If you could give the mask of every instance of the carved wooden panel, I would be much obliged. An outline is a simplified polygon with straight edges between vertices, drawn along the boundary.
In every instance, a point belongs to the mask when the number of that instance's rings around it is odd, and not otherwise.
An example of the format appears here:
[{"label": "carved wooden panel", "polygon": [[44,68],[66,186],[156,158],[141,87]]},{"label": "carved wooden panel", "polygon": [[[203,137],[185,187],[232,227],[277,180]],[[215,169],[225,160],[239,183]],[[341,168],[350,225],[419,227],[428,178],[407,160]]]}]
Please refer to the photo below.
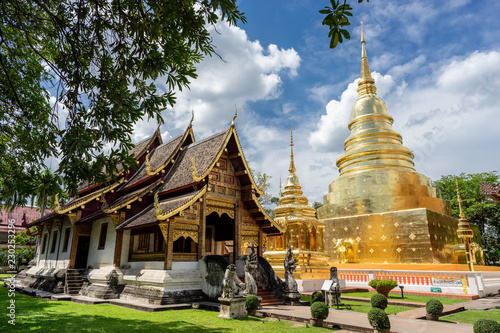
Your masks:
[{"label": "carved wooden panel", "polygon": [[175,241],[181,237],[185,238],[189,237],[198,244],[198,226],[197,224],[177,223],[176,222],[175,227],[175,228],[173,232],[173,241]]},{"label": "carved wooden panel", "polygon": [[224,194],[225,196],[226,192],[226,187],[222,186],[218,186],[217,189],[217,193],[222,194]]},{"label": "carved wooden panel", "polygon": [[234,189],[228,188],[227,193],[227,195],[235,197],[233,196],[236,196],[236,191]]},{"label": "carved wooden panel", "polygon": [[227,161],[225,159],[221,158],[220,158],[218,162],[216,163],[216,167],[221,169],[226,170],[227,166]]},{"label": "carved wooden panel", "polygon": [[234,184],[234,177],[230,175],[225,175],[224,178],[224,183],[230,184]]},{"label": "carved wooden panel", "polygon": [[210,174],[212,182],[213,181],[219,182],[221,178],[220,173],[212,171]]}]

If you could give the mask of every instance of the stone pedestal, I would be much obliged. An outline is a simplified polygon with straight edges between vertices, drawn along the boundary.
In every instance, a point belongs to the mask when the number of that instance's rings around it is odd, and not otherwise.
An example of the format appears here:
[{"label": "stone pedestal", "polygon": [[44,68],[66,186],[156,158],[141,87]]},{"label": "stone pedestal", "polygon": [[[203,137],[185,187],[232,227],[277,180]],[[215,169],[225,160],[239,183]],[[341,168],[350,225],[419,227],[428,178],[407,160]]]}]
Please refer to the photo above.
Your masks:
[{"label": "stone pedestal", "polygon": [[293,292],[289,293],[286,293],[283,295],[285,300],[284,301],[285,304],[294,306],[299,305],[300,305],[300,302],[301,294],[297,292]]},{"label": "stone pedestal", "polygon": [[226,319],[235,318],[240,318],[247,317],[247,315],[245,307],[245,303],[246,297],[242,296],[238,296],[231,298],[224,298],[220,297],[218,299],[221,305],[220,308],[220,313],[217,318],[228,318]]}]

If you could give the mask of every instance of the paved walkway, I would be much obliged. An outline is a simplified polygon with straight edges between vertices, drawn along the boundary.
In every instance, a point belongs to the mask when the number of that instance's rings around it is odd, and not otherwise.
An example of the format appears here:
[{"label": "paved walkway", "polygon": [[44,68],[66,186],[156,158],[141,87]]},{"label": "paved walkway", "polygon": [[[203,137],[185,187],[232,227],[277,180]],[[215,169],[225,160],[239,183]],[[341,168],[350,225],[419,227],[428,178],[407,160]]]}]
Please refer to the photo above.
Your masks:
[{"label": "paved walkway", "polygon": [[[395,332],[402,333],[406,332],[411,333],[419,332],[438,333],[469,333],[474,331],[472,325],[464,324],[456,324],[452,323],[403,318],[402,318],[393,315],[389,316],[391,323],[391,332]],[[324,327],[338,327],[344,330],[359,332],[373,332],[373,329],[369,323],[366,314],[358,312],[341,310],[331,309],[328,317],[324,322]],[[280,305],[278,306],[269,306],[257,311],[257,314],[264,317],[274,317],[286,320],[302,322],[308,322],[310,317],[310,308],[305,306],[290,306]]]}]

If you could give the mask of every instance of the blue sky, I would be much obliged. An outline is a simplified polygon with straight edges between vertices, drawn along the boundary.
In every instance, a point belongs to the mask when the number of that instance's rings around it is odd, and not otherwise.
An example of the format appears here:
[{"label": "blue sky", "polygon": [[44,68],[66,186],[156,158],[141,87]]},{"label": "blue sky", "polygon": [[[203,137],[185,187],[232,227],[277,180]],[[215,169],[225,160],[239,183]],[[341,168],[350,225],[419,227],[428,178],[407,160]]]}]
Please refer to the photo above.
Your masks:
[{"label": "blue sky", "polygon": [[[198,65],[199,78],[191,83],[191,90],[179,92],[177,105],[163,113],[165,124],[160,128],[165,141],[184,130],[191,117],[191,110],[195,112],[194,129],[196,137],[200,139],[229,125],[236,105],[238,109],[237,127],[246,157],[253,169],[272,175],[270,193],[277,196],[279,179],[287,177],[289,161],[290,118],[293,117],[296,167],[304,192],[311,202],[321,201],[331,182],[338,177],[335,161],[343,153],[343,143],[349,134],[347,127],[351,108],[356,96],[356,82],[360,72],[360,22],[364,22],[368,59],[378,90],[395,122],[393,128],[402,134],[404,144],[415,152],[416,171],[436,180],[442,175],[500,170],[500,150],[496,141],[500,125],[499,95],[500,87],[500,28],[498,23],[499,1],[434,0],[418,1],[372,0],[368,3],[350,2],[354,8],[350,26],[351,40],[329,50],[328,28],[320,24],[324,16],[318,13],[330,1],[294,0],[286,1],[244,0],[237,2],[249,21],[245,25],[229,27],[222,23],[217,26],[218,35],[211,29],[217,52],[224,58],[225,62],[216,57],[208,58]],[[156,130],[157,123],[144,121],[137,124],[133,139],[137,142]],[[161,77],[156,83],[162,85]]]}]

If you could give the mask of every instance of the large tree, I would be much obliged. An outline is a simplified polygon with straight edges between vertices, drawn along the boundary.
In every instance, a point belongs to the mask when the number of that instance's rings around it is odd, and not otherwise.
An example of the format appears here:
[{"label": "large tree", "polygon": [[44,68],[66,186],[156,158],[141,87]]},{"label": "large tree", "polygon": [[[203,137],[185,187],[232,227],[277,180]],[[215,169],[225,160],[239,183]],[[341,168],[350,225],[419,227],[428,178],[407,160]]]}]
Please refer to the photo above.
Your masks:
[{"label": "large tree", "polygon": [[498,248],[500,244],[500,204],[489,197],[480,193],[480,183],[485,182],[495,184],[500,183],[500,177],[495,171],[482,173],[470,174],[463,173],[459,175],[451,175],[443,176],[438,180],[434,182],[434,186],[441,190],[442,198],[451,201],[452,215],[457,218],[459,217],[459,206],[457,200],[457,181],[462,201],[462,207],[464,214],[468,221],[474,225],[478,226],[483,246],[491,257],[500,255]]},{"label": "large tree", "polygon": [[[79,181],[86,180],[101,183],[116,175],[118,165],[133,166],[134,159],[126,153],[132,147],[131,136],[134,124],[140,119],[152,118],[162,124],[161,111],[175,103],[175,91],[189,87],[190,80],[197,78],[195,66],[204,56],[213,54],[215,49],[206,27],[224,18],[230,25],[246,21],[236,5],[236,0],[91,0],[87,1],[51,0],[4,0],[0,5],[0,171],[0,200],[11,206],[26,204],[34,180],[32,176],[41,170],[47,158],[60,158],[58,173],[63,176],[66,183],[74,191]],[[161,76],[166,78],[165,86],[159,87],[153,81]],[[102,152],[105,145],[114,146],[108,153]]]}]

